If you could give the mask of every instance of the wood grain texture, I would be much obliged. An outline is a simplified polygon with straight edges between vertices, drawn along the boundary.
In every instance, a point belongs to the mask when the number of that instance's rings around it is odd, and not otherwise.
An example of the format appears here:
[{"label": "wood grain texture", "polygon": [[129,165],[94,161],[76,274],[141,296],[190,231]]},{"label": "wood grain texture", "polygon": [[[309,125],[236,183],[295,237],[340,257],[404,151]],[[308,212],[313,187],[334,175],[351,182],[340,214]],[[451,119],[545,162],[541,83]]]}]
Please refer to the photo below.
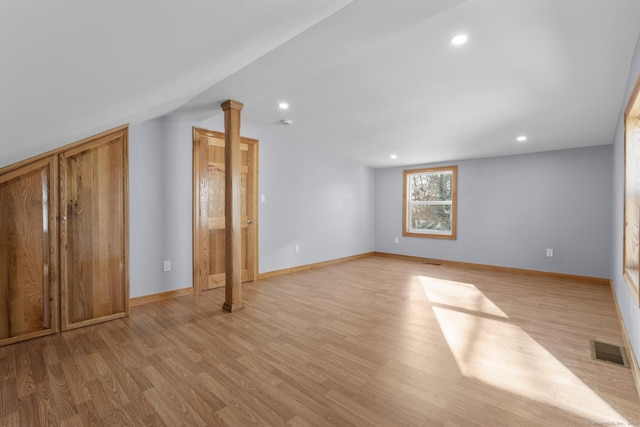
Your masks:
[{"label": "wood grain texture", "polygon": [[561,273],[543,271],[482,264],[464,262],[422,257],[419,257],[379,252],[373,252],[374,255],[398,259],[409,260],[429,264],[444,265],[469,269],[473,269],[522,275],[529,275],[536,276],[541,279],[546,278],[564,280],[569,280],[596,283],[607,286],[610,286],[610,279],[588,276],[573,275]]},{"label": "wood grain texture", "polygon": [[193,292],[192,286],[188,288],[185,288],[168,291],[160,293],[136,297],[130,299],[130,307],[151,303],[186,295],[192,294]]},{"label": "wood grain texture", "polygon": [[[324,267],[336,264],[359,259],[379,254],[374,252],[368,252],[357,255],[316,263],[303,265],[280,270],[276,270],[259,274],[258,279],[266,279],[299,272],[308,270],[316,268]],[[384,253],[379,255],[384,256]]]},{"label": "wood grain texture", "polygon": [[222,289],[136,306],[128,317],[0,348],[0,425],[62,425],[249,426],[525,426],[636,425],[640,420],[640,403],[630,370],[590,359],[590,339],[623,345],[610,288],[588,282],[446,266],[435,266],[409,260],[373,256],[245,284],[245,310],[229,315],[220,308],[225,295]]},{"label": "wood grain texture", "polygon": [[244,309],[242,295],[242,246],[240,216],[241,218],[241,152],[240,148],[241,142],[240,129],[242,104],[236,101],[229,100],[220,105],[224,112],[225,140],[225,252],[225,268],[226,276],[224,310],[233,312]]},{"label": "wood grain texture", "polygon": [[9,344],[17,341],[44,335],[57,331],[58,325],[57,318],[57,230],[54,207],[57,202],[56,168],[55,157],[51,156],[23,166],[0,175],[0,345]]},{"label": "wood grain texture", "polygon": [[259,224],[258,194],[259,194],[258,184],[259,172],[259,145],[257,140],[251,140],[243,137],[241,145],[242,161],[241,165],[242,187],[244,194],[241,198],[241,201],[244,205],[241,211],[241,218],[243,246],[243,275],[246,270],[246,277],[241,278],[244,281],[252,281],[258,278],[259,253],[258,248]]},{"label": "wood grain texture", "polygon": [[207,289],[209,265],[209,233],[202,230],[208,230],[208,225],[209,219],[208,214],[207,195],[209,191],[209,179],[202,179],[208,175],[208,145],[206,139],[201,136],[201,129],[194,127],[192,128],[193,148],[193,206],[192,210],[193,216],[193,290],[194,294],[199,295],[201,291]]},{"label": "wood grain texture", "polygon": [[[225,175],[226,171],[225,160],[225,134],[200,128],[193,128],[194,146],[194,240],[194,286],[194,292],[226,286],[226,232],[225,199],[226,188]],[[241,282],[252,281],[257,277],[258,259],[257,255],[258,211],[257,199],[258,189],[257,183],[258,167],[258,141],[250,138],[240,137],[240,185],[239,189],[240,205],[240,248]]]},{"label": "wood grain texture", "polygon": [[629,332],[625,326],[618,300],[614,291],[613,290],[613,282],[610,282],[609,286],[611,287],[614,304],[621,329],[623,337],[623,341],[628,360],[636,386],[636,390],[640,398],[640,366],[637,358],[631,343]]},{"label": "wood grain texture", "polygon": [[61,224],[62,329],[65,330],[127,315],[129,310],[128,255],[128,167],[127,130],[125,129],[86,142],[60,154],[61,217],[67,218]]}]

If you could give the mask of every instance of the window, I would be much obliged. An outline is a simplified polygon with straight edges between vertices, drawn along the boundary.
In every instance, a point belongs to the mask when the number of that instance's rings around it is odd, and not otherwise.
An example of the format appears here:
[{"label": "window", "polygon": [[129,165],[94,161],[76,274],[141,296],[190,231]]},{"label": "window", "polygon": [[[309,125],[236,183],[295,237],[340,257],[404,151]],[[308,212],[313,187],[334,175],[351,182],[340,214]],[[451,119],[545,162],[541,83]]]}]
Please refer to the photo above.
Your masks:
[{"label": "window", "polygon": [[625,111],[625,190],[624,213],[624,266],[623,275],[636,300],[636,304],[640,304],[639,297],[640,233],[640,78],[636,85]]},{"label": "window", "polygon": [[457,182],[457,166],[449,166],[447,167],[429,168],[404,171],[403,235],[407,236],[449,239],[456,240]]}]

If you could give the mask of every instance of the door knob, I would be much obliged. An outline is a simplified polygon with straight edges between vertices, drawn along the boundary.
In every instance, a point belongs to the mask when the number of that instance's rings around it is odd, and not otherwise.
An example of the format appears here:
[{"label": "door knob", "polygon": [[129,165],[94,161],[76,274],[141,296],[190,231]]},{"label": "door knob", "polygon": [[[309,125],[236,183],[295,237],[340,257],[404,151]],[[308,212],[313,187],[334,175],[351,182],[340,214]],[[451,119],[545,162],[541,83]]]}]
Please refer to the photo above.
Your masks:
[{"label": "door knob", "polygon": [[253,220],[249,219],[247,222],[247,224],[252,224],[253,222]]}]

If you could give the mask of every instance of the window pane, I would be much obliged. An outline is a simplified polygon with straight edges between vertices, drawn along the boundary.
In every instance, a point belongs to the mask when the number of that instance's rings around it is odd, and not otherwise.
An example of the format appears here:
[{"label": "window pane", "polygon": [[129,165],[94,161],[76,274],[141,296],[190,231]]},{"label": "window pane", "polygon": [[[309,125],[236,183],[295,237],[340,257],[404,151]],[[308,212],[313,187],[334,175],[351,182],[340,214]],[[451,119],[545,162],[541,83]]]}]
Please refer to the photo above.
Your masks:
[{"label": "window pane", "polygon": [[638,305],[640,290],[639,291],[640,248],[640,119],[640,79],[625,111],[625,195],[624,228],[624,253],[623,257],[624,263],[624,277]]},{"label": "window pane", "polygon": [[440,172],[438,173],[433,173],[415,174],[411,175],[411,201],[448,201],[452,200],[452,172]]},{"label": "window pane", "polygon": [[454,240],[457,238],[456,228],[457,196],[457,165],[408,170],[404,170],[403,197],[403,235],[415,237],[434,238]]},{"label": "window pane", "polygon": [[625,157],[626,173],[625,184],[626,186],[625,193],[625,268],[637,271],[640,266],[639,240],[640,238],[640,121],[636,118],[628,118],[627,123],[626,146]]},{"label": "window pane", "polygon": [[416,206],[412,206],[410,222],[412,231],[420,232],[421,231],[442,231],[451,232],[451,217],[452,207],[449,203],[448,205],[438,205]]}]

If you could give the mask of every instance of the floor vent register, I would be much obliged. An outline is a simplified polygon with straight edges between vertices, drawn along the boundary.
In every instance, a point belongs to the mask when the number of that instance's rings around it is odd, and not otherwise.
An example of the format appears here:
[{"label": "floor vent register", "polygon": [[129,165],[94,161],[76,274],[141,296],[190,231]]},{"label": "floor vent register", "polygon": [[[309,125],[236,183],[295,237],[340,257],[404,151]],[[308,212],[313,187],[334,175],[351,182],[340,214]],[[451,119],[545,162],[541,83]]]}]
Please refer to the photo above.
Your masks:
[{"label": "floor vent register", "polygon": [[592,359],[607,362],[626,367],[629,367],[625,350],[623,347],[591,340],[591,351]]}]

